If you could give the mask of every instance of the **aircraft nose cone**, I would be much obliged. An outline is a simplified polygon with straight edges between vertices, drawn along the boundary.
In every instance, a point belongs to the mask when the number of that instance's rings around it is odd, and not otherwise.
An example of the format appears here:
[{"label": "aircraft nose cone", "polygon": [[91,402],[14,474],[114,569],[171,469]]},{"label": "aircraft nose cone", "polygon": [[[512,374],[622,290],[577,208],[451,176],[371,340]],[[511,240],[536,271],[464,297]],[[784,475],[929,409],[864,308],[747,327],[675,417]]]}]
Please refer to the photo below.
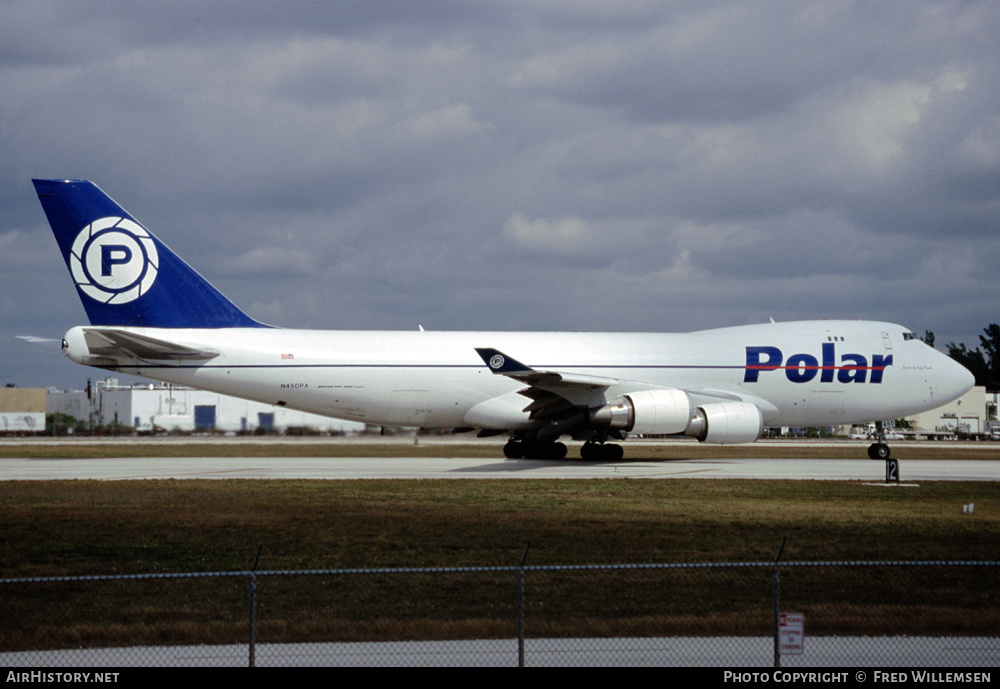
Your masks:
[{"label": "aircraft nose cone", "polygon": [[975,384],[975,377],[968,369],[954,360],[948,357],[938,377],[938,383],[947,397],[954,399],[963,395],[971,389]]}]

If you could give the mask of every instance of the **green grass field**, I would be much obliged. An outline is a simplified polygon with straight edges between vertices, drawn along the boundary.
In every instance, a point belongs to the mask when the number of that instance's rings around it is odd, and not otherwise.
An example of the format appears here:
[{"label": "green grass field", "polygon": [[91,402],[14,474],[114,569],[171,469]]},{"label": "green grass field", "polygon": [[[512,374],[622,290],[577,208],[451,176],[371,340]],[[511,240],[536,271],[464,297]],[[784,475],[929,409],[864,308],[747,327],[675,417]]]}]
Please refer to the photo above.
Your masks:
[{"label": "green grass field", "polygon": [[[914,487],[869,486],[851,482],[794,481],[688,480],[624,480],[438,481],[200,480],[0,482],[0,573],[4,577],[244,569],[260,544],[264,544],[263,568],[450,566],[510,564],[518,559],[526,541],[532,541],[532,564],[723,561],[772,558],[783,538],[788,537],[785,559],[994,559],[1000,538],[1000,483],[933,482]],[[968,502],[977,505],[972,516],[961,511]]]},{"label": "green grass field", "polygon": [[[855,482],[678,480],[623,480],[329,481],[201,480],[0,482],[0,578],[246,570],[262,545],[261,570],[515,565],[530,541],[528,565],[770,561],[786,538],[782,561],[845,560],[996,560],[1000,533],[1000,483],[929,482],[916,487],[866,486]],[[513,598],[509,576],[488,576],[463,581],[391,576],[381,578],[276,578],[261,581],[262,631],[268,640],[432,638],[451,635],[510,636]],[[245,638],[246,581],[217,580],[208,582],[12,585],[0,594],[0,650],[94,644],[232,641]],[[755,633],[768,620],[769,571],[694,570],[668,576],[638,572],[621,581],[602,575],[533,575],[530,615],[536,629],[555,635],[607,630],[637,634],[682,631]],[[931,568],[923,572],[787,569],[787,597],[832,629],[851,631],[877,607],[888,631],[900,625],[907,634],[955,620],[979,620],[996,630],[998,578],[995,566],[987,572]],[[975,503],[974,514],[962,514],[967,503]],[[745,622],[753,608],[757,623]]]}]

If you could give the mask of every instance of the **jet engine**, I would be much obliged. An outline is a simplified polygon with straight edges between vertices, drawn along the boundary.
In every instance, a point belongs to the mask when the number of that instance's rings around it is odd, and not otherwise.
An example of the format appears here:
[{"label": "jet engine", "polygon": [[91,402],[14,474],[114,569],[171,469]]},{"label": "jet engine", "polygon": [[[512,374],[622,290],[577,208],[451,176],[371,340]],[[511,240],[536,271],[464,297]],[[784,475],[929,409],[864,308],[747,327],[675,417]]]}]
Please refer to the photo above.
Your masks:
[{"label": "jet engine", "polygon": [[694,437],[700,441],[712,444],[733,444],[750,443],[759,438],[763,428],[763,419],[760,409],[753,404],[742,402],[726,402],[706,404],[695,408],[684,391],[677,389],[654,389],[629,394],[601,407],[591,409],[589,413],[591,425],[621,430],[632,433],[650,435],[682,435]]},{"label": "jet engine", "polygon": [[692,436],[703,442],[714,444],[738,444],[754,442],[759,438],[763,429],[763,418],[760,409],[755,405],[743,402],[725,402],[702,405],[696,409],[685,435]]},{"label": "jet engine", "polygon": [[604,426],[614,429],[620,429],[637,434],[672,435],[684,433],[692,419],[692,407],[690,399],[684,391],[677,389],[654,389],[628,394],[611,403],[590,411],[590,420],[593,425]]}]

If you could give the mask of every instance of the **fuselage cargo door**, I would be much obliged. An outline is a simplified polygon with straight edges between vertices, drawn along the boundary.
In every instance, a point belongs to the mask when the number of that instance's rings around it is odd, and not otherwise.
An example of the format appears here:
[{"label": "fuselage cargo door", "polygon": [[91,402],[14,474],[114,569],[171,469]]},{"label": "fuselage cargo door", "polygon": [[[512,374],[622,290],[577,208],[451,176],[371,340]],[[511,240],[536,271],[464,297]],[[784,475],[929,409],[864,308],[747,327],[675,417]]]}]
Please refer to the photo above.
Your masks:
[{"label": "fuselage cargo door", "polygon": [[387,424],[391,425],[410,426],[421,426],[426,419],[428,412],[428,392],[424,390],[397,390],[392,392]]},{"label": "fuselage cargo door", "polygon": [[834,425],[842,423],[846,417],[845,396],[844,391],[812,391],[809,396],[808,405],[809,416],[813,422],[822,425]]}]

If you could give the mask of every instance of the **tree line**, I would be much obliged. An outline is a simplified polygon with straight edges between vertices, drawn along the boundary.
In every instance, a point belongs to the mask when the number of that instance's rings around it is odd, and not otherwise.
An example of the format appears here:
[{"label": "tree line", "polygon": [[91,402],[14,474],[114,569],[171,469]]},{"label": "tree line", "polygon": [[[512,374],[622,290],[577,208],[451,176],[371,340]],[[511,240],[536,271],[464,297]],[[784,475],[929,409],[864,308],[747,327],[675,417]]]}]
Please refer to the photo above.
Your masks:
[{"label": "tree line", "polygon": [[[948,355],[971,371],[975,377],[976,385],[983,386],[989,391],[1000,391],[1000,325],[993,323],[984,329],[984,334],[979,336],[981,345],[974,349],[968,349],[965,344],[948,343],[947,347]],[[924,341],[934,347],[934,333],[926,330]]]}]

